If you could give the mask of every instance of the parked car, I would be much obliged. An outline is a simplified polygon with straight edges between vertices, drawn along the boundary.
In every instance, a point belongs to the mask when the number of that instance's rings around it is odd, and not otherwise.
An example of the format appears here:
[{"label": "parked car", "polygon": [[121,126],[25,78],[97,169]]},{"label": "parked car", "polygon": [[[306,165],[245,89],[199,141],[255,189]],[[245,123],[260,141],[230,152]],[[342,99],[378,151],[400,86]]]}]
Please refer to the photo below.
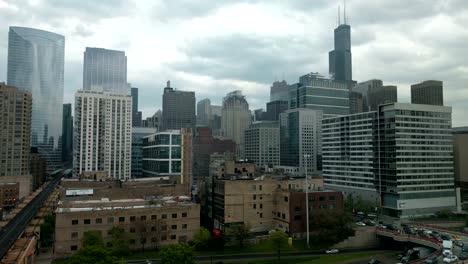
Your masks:
[{"label": "parked car", "polygon": [[361,226],[366,226],[366,224],[362,222],[357,222],[356,225]]},{"label": "parked car", "polygon": [[432,258],[429,258],[424,261],[425,264],[434,264],[438,263],[438,261],[436,257]]},{"label": "parked car", "polygon": [[445,257],[453,255],[452,251],[448,249],[444,249],[442,253],[443,256]]},{"label": "parked car", "polygon": [[458,257],[454,255],[452,255],[450,256],[444,257],[443,260],[444,263],[452,263],[457,261],[458,259]]},{"label": "parked car", "polygon": [[339,250],[337,249],[329,249],[325,251],[325,253],[330,254],[334,254],[339,253]]},{"label": "parked car", "polygon": [[466,253],[460,253],[462,254],[458,255],[458,258],[461,260],[467,260],[468,258],[468,254]]},{"label": "parked car", "polygon": [[441,236],[440,236],[442,240],[452,240],[451,237],[445,234],[441,234]]},{"label": "parked car", "polygon": [[455,241],[454,244],[459,247],[462,248],[464,247],[464,243],[457,241]]},{"label": "parked car", "polygon": [[377,264],[382,263],[378,260],[376,259],[372,259],[367,263],[370,264]]},{"label": "parked car", "polygon": [[452,235],[453,240],[459,241],[463,240],[458,236],[456,235]]}]

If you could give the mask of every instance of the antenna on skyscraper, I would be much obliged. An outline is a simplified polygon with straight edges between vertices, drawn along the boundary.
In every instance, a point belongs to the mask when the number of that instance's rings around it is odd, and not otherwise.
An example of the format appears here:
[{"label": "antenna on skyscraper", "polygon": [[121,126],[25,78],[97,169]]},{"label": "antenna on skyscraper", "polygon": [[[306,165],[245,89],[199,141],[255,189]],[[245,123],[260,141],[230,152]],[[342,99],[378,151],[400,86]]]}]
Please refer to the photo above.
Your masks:
[{"label": "antenna on skyscraper", "polygon": [[346,9],[346,0],[343,0],[344,4],[344,12],[343,16],[345,17],[343,17],[344,21],[345,26],[347,24]]},{"label": "antenna on skyscraper", "polygon": [[341,16],[340,11],[340,6],[338,6],[338,27],[340,24],[340,14]]}]

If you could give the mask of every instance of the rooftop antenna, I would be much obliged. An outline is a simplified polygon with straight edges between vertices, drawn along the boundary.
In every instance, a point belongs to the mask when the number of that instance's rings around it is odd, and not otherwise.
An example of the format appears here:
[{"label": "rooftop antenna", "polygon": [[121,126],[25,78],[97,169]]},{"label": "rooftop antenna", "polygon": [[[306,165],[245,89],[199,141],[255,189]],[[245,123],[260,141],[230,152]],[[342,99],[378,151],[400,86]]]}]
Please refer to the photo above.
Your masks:
[{"label": "rooftop antenna", "polygon": [[344,21],[345,26],[347,24],[346,9],[346,0],[343,0],[344,4],[344,15],[343,13],[344,19],[343,17]]},{"label": "rooftop antenna", "polygon": [[282,76],[282,81],[286,80],[285,79],[285,73],[283,71]]},{"label": "rooftop antenna", "polygon": [[340,17],[341,16],[340,11],[340,6],[338,6],[338,26],[341,24]]}]

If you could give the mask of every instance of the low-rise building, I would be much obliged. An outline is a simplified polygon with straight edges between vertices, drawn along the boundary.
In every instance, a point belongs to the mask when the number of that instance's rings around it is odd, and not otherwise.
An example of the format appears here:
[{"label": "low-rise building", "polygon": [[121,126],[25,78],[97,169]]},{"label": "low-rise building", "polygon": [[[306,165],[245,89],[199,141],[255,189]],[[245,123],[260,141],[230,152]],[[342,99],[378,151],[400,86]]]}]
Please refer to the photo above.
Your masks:
[{"label": "low-rise building", "polygon": [[14,207],[19,200],[19,191],[20,187],[18,182],[12,182],[10,183],[0,183],[0,208],[4,209]]}]

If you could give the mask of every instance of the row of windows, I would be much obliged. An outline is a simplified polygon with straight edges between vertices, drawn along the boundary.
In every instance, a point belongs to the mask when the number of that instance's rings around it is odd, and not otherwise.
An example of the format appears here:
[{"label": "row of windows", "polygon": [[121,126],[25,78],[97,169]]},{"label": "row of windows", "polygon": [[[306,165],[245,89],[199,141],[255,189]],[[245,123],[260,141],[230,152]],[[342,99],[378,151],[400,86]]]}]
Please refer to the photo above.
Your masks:
[{"label": "row of windows", "polygon": [[[150,219],[152,220],[156,220],[158,219],[158,215],[152,215],[149,217],[145,216],[147,215],[143,215],[139,217],[135,216],[131,216],[128,218],[130,222],[136,222],[137,220],[141,221],[145,221]],[[120,223],[122,223],[126,221],[126,217],[122,216],[120,217],[111,217],[107,217],[107,223],[110,224],[114,223],[115,218]],[[95,218],[94,224],[102,224],[103,222],[103,218]],[[91,219],[83,219],[83,224],[87,225],[91,224]],[[79,220],[74,218],[71,222],[72,225],[77,225],[79,224]],[[173,213],[169,216],[173,219],[179,218],[177,213]],[[168,214],[161,214],[160,219],[168,219]],[[189,215],[185,212],[184,212],[180,214],[180,217],[185,218]]]}]

